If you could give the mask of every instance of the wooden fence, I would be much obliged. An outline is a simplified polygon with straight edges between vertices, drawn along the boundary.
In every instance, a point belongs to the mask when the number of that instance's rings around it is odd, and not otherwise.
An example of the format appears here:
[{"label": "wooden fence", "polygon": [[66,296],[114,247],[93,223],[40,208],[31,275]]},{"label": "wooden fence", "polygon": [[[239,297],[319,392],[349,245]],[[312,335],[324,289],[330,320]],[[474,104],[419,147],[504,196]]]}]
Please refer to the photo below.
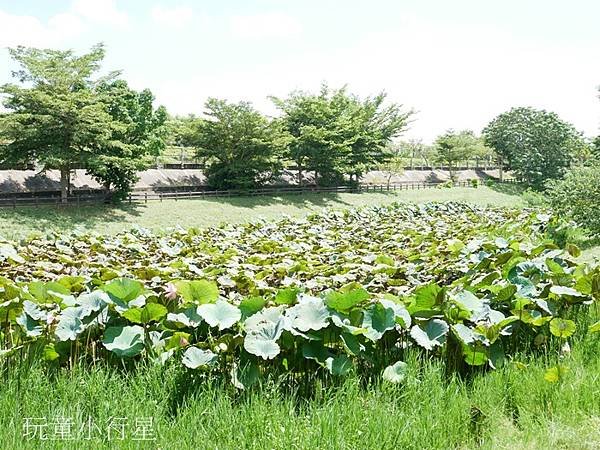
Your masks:
[{"label": "wooden fence", "polygon": [[[310,194],[379,192],[383,193],[407,190],[416,190],[440,187],[445,185],[459,187],[475,187],[485,181],[465,180],[455,182],[451,185],[445,181],[439,181],[399,182],[387,184],[362,184],[354,186],[338,186],[330,187],[308,186],[278,186],[244,190],[200,190],[196,187],[183,186],[179,189],[188,189],[168,192],[144,191],[132,191],[125,200],[126,203],[147,203],[151,201],[197,199],[242,197]],[[0,207],[32,207],[45,205],[66,206],[83,206],[110,202],[110,194],[105,192],[83,193],[76,193],[69,196],[66,203],[62,203],[60,195],[37,195],[0,197]],[[517,179],[506,179],[501,183],[518,183]]]}]

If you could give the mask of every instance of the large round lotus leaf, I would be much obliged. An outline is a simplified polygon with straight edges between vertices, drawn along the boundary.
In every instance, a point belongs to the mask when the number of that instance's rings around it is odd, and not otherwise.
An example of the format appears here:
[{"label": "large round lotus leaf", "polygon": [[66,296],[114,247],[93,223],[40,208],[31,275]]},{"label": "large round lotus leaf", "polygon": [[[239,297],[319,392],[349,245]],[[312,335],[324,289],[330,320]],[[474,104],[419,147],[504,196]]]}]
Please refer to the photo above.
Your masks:
[{"label": "large round lotus leaf", "polygon": [[367,338],[374,342],[378,341],[386,331],[394,329],[396,324],[395,315],[393,308],[387,308],[380,303],[375,303],[364,311],[362,326],[367,330],[364,334]]},{"label": "large round lotus leaf", "polygon": [[218,360],[218,356],[209,350],[203,350],[196,347],[190,347],[183,353],[182,364],[191,369],[196,369],[200,367],[207,367],[212,365]]},{"label": "large round lotus leaf", "polygon": [[196,307],[191,307],[177,313],[168,313],[166,320],[180,326],[194,328],[198,326],[202,321],[202,316],[198,315]]},{"label": "large round lotus leaf", "polygon": [[333,292],[327,295],[325,299],[325,302],[328,307],[339,312],[344,312],[369,299],[369,293],[363,287],[345,292]]},{"label": "large round lotus leaf", "polygon": [[394,364],[387,367],[386,368],[383,373],[383,379],[389,382],[394,383],[400,383],[406,378],[407,368],[408,367],[406,363],[402,361],[399,361]]},{"label": "large round lotus leaf", "polygon": [[144,290],[143,286],[140,282],[126,278],[118,278],[105,285],[102,289],[115,299],[119,300],[122,302],[127,303],[135,299],[142,294]]},{"label": "large round lotus leaf", "polygon": [[286,310],[286,315],[289,319],[289,325],[294,328],[302,332],[313,330],[315,331],[328,327],[330,314],[322,299],[304,295],[300,295],[298,304]]},{"label": "large round lotus leaf", "polygon": [[99,311],[107,306],[110,302],[110,298],[106,292],[97,290],[87,294],[83,294],[76,298],[76,304],[77,304],[84,308],[90,313]]},{"label": "large round lotus leaf", "polygon": [[300,289],[293,287],[287,287],[289,288],[282,289],[278,291],[273,301],[279,305],[291,305],[295,303],[298,295],[300,293]]},{"label": "large round lotus leaf", "polygon": [[137,326],[117,326],[106,328],[103,339],[103,343],[106,348],[120,357],[132,357],[141,353],[144,348],[144,331],[142,327],[135,325]]},{"label": "large round lotus leaf", "polygon": [[265,359],[272,359],[280,353],[280,347],[277,343],[277,339],[280,337],[283,330],[282,321],[273,322],[267,321],[258,323],[255,328],[244,337],[244,347],[247,352]]},{"label": "large round lotus leaf", "polygon": [[472,329],[463,324],[460,323],[452,325],[452,329],[456,337],[464,344],[471,344],[475,342],[476,338],[474,333]]},{"label": "large round lotus leaf", "polygon": [[193,281],[177,281],[173,282],[177,290],[177,293],[182,297],[184,301],[189,303],[192,302],[200,304],[214,303],[219,297],[219,289],[216,283],[206,280],[195,280]]},{"label": "large round lotus leaf", "polygon": [[16,322],[23,328],[25,332],[28,337],[36,337],[40,336],[43,332],[43,328],[39,321],[33,319],[25,312],[24,312],[16,318]]},{"label": "large round lotus leaf", "polygon": [[244,321],[244,327],[247,333],[257,332],[263,329],[266,324],[272,324],[276,326],[272,328],[280,334],[274,339],[277,339],[283,330],[284,321],[285,317],[283,315],[285,308],[284,306],[279,306],[277,307],[272,307],[266,308],[251,316]]},{"label": "large round lotus leaf", "polygon": [[426,349],[431,350],[436,346],[442,346],[445,342],[447,333],[449,328],[447,323],[440,319],[431,319],[426,324],[424,328],[418,325],[413,326],[410,332],[411,337],[415,340],[417,344]]},{"label": "large round lotus leaf", "polygon": [[574,321],[565,319],[555,318],[550,321],[550,332],[555,336],[562,338],[567,338],[574,334],[576,329],[576,325]]},{"label": "large round lotus leaf", "polygon": [[263,297],[257,296],[252,297],[248,297],[243,299],[240,303],[239,307],[244,317],[248,317],[256,313],[262,309],[266,305],[266,301]]},{"label": "large round lotus leaf", "polygon": [[59,341],[76,340],[79,334],[85,330],[85,326],[82,320],[87,311],[82,307],[69,307],[61,312],[55,332],[56,337]]},{"label": "large round lotus leaf", "polygon": [[569,287],[563,286],[553,286],[550,288],[550,292],[556,295],[561,296],[567,296],[580,297],[584,296],[584,295],[575,289]]},{"label": "large round lotus leaf", "polygon": [[381,299],[380,303],[386,308],[392,309],[394,313],[395,322],[403,327],[407,329],[411,327],[411,318],[410,314],[404,305],[395,302],[391,300],[385,299]]},{"label": "large round lotus leaf", "polygon": [[212,327],[216,327],[220,330],[226,329],[231,327],[241,319],[241,312],[239,308],[223,300],[219,300],[215,303],[200,305],[197,309],[197,313]]},{"label": "large round lotus leaf", "polygon": [[249,353],[262,358],[266,360],[275,358],[280,352],[280,347],[276,341],[263,338],[257,334],[252,334],[246,336],[244,340],[244,349]]},{"label": "large round lotus leaf", "polygon": [[482,346],[481,344],[476,342],[476,343],[469,345],[462,345],[463,356],[466,363],[472,366],[479,366],[485,364],[488,360],[487,352],[486,347]]},{"label": "large round lotus leaf", "polygon": [[160,304],[154,303],[148,303],[142,307],[137,307],[131,308],[123,312],[122,316],[133,323],[142,324],[146,324],[152,322],[161,320],[166,315],[168,311],[166,307]]}]

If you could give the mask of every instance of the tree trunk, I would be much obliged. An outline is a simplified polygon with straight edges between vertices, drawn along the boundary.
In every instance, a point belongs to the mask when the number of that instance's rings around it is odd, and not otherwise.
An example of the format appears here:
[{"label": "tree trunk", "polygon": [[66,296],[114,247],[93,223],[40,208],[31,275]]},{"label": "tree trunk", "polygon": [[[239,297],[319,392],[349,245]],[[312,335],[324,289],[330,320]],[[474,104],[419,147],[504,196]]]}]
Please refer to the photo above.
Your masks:
[{"label": "tree trunk", "polygon": [[298,164],[298,185],[301,186],[302,186],[303,183],[302,168],[300,164]]},{"label": "tree trunk", "polygon": [[499,158],[498,160],[499,172],[499,178],[500,182],[503,182],[503,177],[504,179],[503,172],[503,163],[502,159]]},{"label": "tree trunk", "polygon": [[70,169],[63,167],[60,170],[60,175],[61,197],[61,203],[66,204],[68,200],[69,189],[70,183]]}]

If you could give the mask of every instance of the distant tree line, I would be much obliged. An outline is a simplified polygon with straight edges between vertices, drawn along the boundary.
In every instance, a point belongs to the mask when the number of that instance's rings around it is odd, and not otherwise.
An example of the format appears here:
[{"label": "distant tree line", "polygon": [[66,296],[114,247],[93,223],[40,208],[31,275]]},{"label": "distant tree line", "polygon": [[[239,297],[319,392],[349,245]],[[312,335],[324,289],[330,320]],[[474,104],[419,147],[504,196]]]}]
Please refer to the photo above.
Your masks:
[{"label": "distant tree line", "polygon": [[44,50],[20,47],[9,50],[20,69],[13,73],[17,82],[0,87],[6,112],[0,114],[0,165],[18,165],[35,161],[43,170],[56,169],[61,173],[61,195],[65,201],[70,191],[70,178],[74,168],[83,168],[106,188],[112,190],[116,199],[123,198],[137,180],[137,173],[168,146],[189,147],[203,161],[208,184],[217,189],[258,187],[279,178],[284,170],[294,170],[298,185],[310,180],[320,185],[357,183],[366,171],[381,169],[390,178],[416,159],[449,167],[453,179],[459,163],[469,159],[496,159],[501,167],[512,171],[531,186],[541,189],[548,180],[561,178],[572,165],[589,161],[600,154],[600,138],[587,143],[580,133],[553,113],[529,108],[515,108],[498,116],[485,127],[480,137],[470,130],[446,131],[430,147],[418,141],[398,141],[415,113],[387,100],[384,92],[364,99],[354,95],[345,88],[333,89],[324,84],[318,93],[297,91],[284,98],[271,97],[280,114],[267,118],[247,102],[234,103],[214,98],[207,99],[203,116],[170,117],[163,106],[155,108],[153,95],[148,89],[138,91],[131,89],[118,71],[99,76],[106,49],[98,44],[88,53],[79,56],[70,51]]}]

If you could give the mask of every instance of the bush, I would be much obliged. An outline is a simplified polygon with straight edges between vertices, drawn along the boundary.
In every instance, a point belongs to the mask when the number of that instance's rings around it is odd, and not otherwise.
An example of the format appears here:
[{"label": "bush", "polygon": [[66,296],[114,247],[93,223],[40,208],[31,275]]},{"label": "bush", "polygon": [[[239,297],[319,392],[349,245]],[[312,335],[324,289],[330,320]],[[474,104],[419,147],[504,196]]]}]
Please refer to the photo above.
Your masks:
[{"label": "bush", "polygon": [[480,180],[478,179],[471,179],[470,181],[471,187],[475,188],[479,187],[480,184]]},{"label": "bush", "polygon": [[547,207],[549,202],[548,197],[543,193],[534,190],[529,188],[522,193],[522,197],[528,206],[533,207]]},{"label": "bush", "polygon": [[574,221],[594,234],[600,234],[600,193],[600,164],[597,163],[589,167],[576,167],[569,171],[562,180],[555,182],[551,182],[547,187],[547,194],[552,208],[559,214]]}]

